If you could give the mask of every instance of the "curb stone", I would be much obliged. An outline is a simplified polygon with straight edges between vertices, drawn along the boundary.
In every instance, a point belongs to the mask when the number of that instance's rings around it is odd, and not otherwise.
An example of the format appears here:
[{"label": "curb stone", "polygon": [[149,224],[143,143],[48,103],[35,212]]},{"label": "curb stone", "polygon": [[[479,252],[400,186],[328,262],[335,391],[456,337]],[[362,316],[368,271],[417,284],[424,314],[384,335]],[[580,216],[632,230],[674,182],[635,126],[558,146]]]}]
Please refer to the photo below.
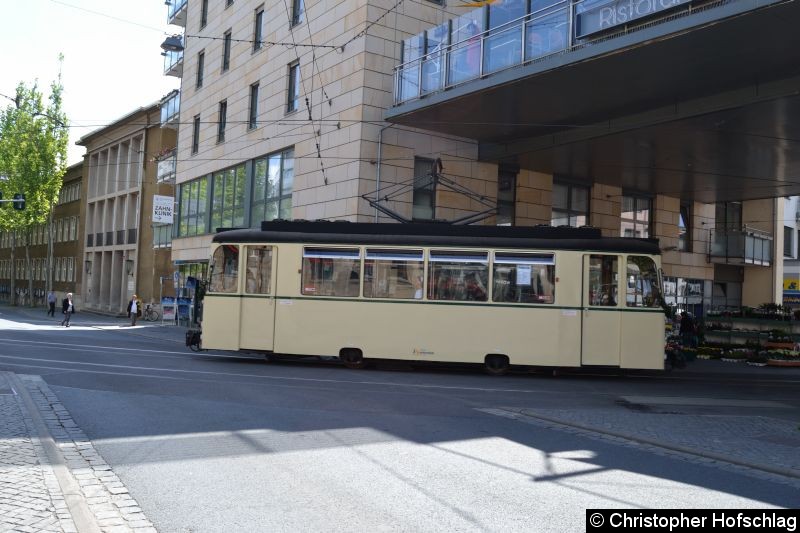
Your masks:
[{"label": "curb stone", "polygon": [[81,496],[96,520],[101,531],[114,531],[140,533],[156,531],[154,526],[141,511],[131,518],[129,509],[140,507],[121,481],[97,451],[80,428],[74,422],[68,412],[41,377],[30,375],[18,375],[43,417],[50,433],[67,466],[80,485]]}]

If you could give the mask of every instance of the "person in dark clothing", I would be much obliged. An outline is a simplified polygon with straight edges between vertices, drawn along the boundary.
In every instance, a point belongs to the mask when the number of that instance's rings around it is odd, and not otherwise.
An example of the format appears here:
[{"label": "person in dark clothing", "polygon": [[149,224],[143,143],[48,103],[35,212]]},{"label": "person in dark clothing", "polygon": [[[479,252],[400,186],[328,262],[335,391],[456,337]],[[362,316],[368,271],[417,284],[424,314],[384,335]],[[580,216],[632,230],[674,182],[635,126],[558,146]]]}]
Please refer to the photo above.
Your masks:
[{"label": "person in dark clothing", "polygon": [[680,332],[683,346],[688,347],[694,347],[697,330],[695,322],[690,313],[684,311],[681,316],[680,327]]},{"label": "person in dark clothing", "polygon": [[55,292],[51,290],[47,295],[47,302],[49,307],[47,315],[54,317],[55,305],[57,300]]},{"label": "person in dark clothing", "polygon": [[62,300],[62,311],[64,318],[61,323],[61,325],[66,327],[70,327],[70,323],[71,315],[75,312],[75,308],[73,302],[72,293],[67,293],[67,297]]}]

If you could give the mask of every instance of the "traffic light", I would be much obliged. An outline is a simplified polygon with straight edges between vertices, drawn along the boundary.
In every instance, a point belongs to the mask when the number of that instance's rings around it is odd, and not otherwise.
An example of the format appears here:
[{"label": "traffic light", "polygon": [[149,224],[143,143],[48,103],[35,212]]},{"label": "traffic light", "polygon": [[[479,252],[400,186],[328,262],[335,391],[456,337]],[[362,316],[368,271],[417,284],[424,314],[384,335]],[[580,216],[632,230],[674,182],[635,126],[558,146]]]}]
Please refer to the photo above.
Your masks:
[{"label": "traffic light", "polygon": [[14,209],[19,210],[24,210],[25,208],[25,195],[21,193],[18,193],[14,195],[13,200],[13,205]]}]

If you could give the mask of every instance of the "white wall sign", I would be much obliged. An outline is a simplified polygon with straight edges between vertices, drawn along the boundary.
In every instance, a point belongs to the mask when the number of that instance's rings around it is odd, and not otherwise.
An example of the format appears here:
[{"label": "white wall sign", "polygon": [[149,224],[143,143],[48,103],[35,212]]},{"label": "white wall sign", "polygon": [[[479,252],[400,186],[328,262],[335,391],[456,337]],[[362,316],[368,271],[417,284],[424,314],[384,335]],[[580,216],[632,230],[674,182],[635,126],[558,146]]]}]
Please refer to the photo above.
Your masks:
[{"label": "white wall sign", "polygon": [[170,196],[165,196],[153,195],[153,206],[152,223],[164,223],[169,224],[173,223],[173,213],[174,197]]}]

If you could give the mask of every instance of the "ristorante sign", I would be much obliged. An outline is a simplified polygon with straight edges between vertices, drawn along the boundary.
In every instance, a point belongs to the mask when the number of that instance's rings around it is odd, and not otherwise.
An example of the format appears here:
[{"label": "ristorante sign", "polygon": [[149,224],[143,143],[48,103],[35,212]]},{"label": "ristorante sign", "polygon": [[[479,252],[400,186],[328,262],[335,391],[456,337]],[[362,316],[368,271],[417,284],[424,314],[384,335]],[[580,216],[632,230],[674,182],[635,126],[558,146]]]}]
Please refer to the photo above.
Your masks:
[{"label": "ristorante sign", "polygon": [[[623,24],[689,3],[692,0],[619,0],[607,2],[592,2],[588,0],[583,3],[586,10],[576,14],[576,37],[581,38]],[[588,4],[594,4],[591,8]]]}]

